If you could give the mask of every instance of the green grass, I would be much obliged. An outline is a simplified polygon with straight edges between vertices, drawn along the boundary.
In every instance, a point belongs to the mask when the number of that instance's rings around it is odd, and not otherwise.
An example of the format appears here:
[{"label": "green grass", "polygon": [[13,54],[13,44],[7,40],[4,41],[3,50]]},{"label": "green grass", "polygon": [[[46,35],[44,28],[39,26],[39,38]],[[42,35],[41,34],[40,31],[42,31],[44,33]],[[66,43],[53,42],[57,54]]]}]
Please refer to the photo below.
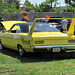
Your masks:
[{"label": "green grass", "polygon": [[0,50],[0,75],[75,75],[75,59],[71,58],[72,59],[59,59],[61,60],[57,59],[45,58],[38,57],[35,57],[35,55],[31,54],[31,56],[25,57],[20,57],[18,54],[18,52],[9,50]]}]

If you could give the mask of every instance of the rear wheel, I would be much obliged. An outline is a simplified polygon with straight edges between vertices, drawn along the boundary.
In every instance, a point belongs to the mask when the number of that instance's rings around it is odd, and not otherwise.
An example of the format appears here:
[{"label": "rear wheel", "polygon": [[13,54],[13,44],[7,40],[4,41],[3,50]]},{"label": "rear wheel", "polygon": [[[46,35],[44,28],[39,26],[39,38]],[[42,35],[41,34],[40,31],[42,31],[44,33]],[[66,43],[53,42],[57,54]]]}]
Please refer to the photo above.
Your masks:
[{"label": "rear wheel", "polygon": [[63,48],[61,51],[61,53],[66,53],[66,48]]},{"label": "rear wheel", "polygon": [[24,56],[25,55],[25,51],[21,45],[18,47],[19,53],[20,56]]}]

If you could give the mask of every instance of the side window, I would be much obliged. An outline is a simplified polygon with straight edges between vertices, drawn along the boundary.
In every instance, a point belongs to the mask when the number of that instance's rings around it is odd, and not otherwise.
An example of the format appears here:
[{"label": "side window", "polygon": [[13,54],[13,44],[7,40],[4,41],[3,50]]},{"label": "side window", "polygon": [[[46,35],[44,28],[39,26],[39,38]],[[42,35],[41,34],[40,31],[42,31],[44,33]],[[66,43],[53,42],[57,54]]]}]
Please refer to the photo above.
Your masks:
[{"label": "side window", "polygon": [[20,33],[21,31],[20,26],[16,25],[11,29],[11,33]]},{"label": "side window", "polygon": [[16,33],[21,33],[21,31],[20,26],[18,29],[17,27]]}]

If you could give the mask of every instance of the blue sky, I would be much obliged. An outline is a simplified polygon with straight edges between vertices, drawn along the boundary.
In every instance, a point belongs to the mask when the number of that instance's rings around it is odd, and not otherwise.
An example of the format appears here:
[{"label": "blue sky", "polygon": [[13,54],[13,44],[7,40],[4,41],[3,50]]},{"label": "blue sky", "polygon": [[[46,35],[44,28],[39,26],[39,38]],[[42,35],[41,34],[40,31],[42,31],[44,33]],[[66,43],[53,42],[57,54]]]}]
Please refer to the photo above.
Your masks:
[{"label": "blue sky", "polygon": [[[28,0],[33,4],[37,3],[38,5],[45,1],[46,0]],[[64,1],[66,0],[58,0],[59,3],[61,3],[60,6],[65,6],[65,2]],[[25,2],[25,0],[21,0],[19,1]]]}]

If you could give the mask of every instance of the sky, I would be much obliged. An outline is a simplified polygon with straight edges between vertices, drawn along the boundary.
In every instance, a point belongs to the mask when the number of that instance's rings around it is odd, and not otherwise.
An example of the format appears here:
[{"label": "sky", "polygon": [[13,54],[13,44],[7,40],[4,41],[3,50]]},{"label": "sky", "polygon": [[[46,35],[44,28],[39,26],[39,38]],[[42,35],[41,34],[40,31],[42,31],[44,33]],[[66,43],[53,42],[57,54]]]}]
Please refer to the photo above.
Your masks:
[{"label": "sky", "polygon": [[[36,2],[38,5],[45,1],[46,0],[30,0],[28,1],[35,5]],[[65,0],[58,0],[59,3],[62,3],[58,6],[65,6]],[[25,2],[25,0],[20,0],[21,2]]]}]

